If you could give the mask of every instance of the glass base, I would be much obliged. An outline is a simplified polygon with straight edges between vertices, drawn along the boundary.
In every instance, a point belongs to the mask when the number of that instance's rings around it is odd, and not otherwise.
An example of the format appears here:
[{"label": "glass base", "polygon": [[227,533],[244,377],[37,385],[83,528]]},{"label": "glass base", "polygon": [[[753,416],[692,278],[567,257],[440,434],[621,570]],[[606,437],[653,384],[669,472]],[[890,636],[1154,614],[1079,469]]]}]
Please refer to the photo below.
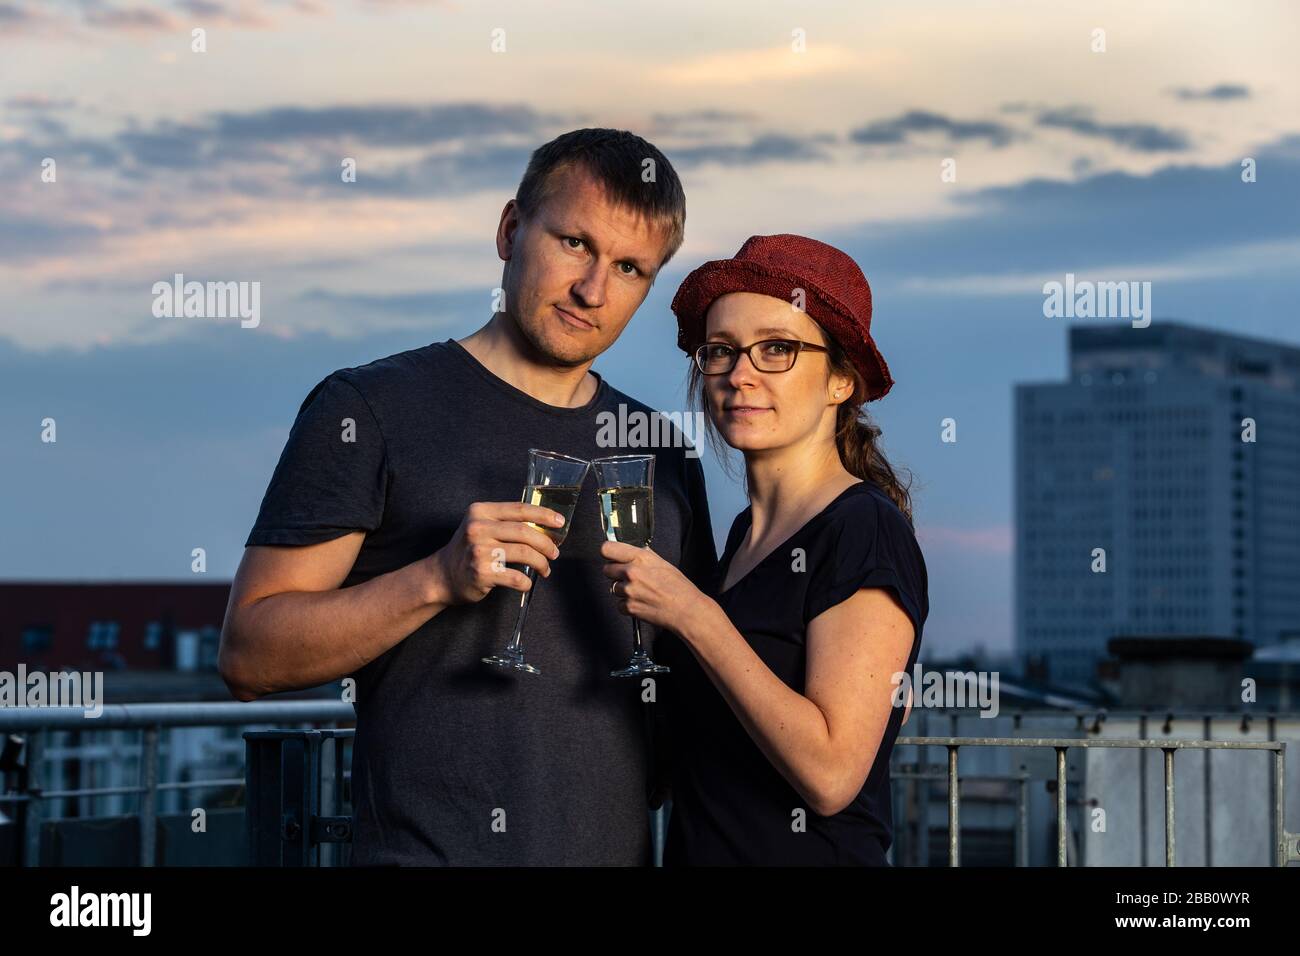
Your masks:
[{"label": "glass base", "polygon": [[633,654],[628,666],[624,668],[610,672],[610,676],[619,677],[632,677],[644,674],[661,673],[670,673],[670,667],[656,664],[645,651]]},{"label": "glass base", "polygon": [[524,661],[522,652],[512,653],[507,651],[500,655],[482,658],[482,662],[505,668],[509,668],[533,674],[541,674],[540,670],[534,666]]}]

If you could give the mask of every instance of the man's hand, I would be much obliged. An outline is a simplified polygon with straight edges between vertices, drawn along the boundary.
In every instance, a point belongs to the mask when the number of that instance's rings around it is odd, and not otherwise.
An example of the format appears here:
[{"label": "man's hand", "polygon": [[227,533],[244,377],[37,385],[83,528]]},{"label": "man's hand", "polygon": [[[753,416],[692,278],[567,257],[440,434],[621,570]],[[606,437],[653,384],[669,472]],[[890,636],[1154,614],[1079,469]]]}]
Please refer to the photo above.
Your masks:
[{"label": "man's hand", "polygon": [[520,502],[476,502],[470,505],[462,522],[450,542],[431,557],[445,584],[448,601],[453,604],[473,603],[482,600],[494,586],[504,586],[523,592],[531,589],[532,583],[525,573],[506,567],[507,563],[527,565],[545,577],[550,575],[549,561],[559,557],[559,548],[539,527],[558,529],[563,525],[563,516],[551,509]]}]

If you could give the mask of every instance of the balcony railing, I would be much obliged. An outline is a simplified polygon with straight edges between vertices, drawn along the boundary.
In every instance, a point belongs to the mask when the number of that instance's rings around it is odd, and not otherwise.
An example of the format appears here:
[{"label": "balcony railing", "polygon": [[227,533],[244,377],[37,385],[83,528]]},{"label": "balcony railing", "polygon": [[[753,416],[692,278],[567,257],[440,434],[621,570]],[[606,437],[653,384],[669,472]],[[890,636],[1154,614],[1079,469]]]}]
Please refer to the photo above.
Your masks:
[{"label": "balcony railing", "polygon": [[[270,725],[280,726],[349,723],[356,719],[353,705],[333,700],[185,703],[150,703],[105,705],[99,717],[88,718],[80,707],[0,708],[0,735],[20,732],[25,736],[23,770],[18,776],[20,786],[15,794],[0,793],[0,808],[12,806],[16,811],[22,844],[21,857],[24,866],[39,865],[42,803],[64,797],[93,797],[132,793],[139,794],[139,860],[142,867],[155,865],[157,832],[157,797],[159,792],[245,785],[246,779],[237,777],[160,783],[158,777],[160,732],[165,728]],[[43,790],[36,772],[43,760],[47,732],[60,730],[86,732],[140,729],[140,780],[136,786]]]},{"label": "balcony railing", "polygon": [[[1056,800],[1057,866],[1067,866],[1067,752],[1071,749],[1119,748],[1163,751],[1165,866],[1176,866],[1174,755],[1179,750],[1220,750],[1263,751],[1272,753],[1272,811],[1270,817],[1274,865],[1283,867],[1294,861],[1300,861],[1300,834],[1288,832],[1284,826],[1286,742],[1277,741],[1220,741],[1173,739],[1160,740],[1126,739],[1022,738],[961,737],[957,736],[896,737],[895,746],[941,746],[947,749],[948,824],[948,857],[950,866],[960,866],[960,797],[957,767],[958,752],[961,747],[1048,748],[1056,751]],[[1017,817],[1022,842],[1025,817],[1025,792],[1022,786],[1018,796]],[[912,774],[928,778],[935,775]],[[1208,819],[1209,805],[1204,808]]]},{"label": "balcony railing", "polygon": [[[40,804],[54,798],[132,793],[139,795],[139,852],[142,865],[152,865],[155,858],[157,795],[164,791],[246,784],[245,819],[249,863],[275,866],[316,865],[339,860],[335,853],[322,860],[321,849],[350,841],[350,817],[343,812],[348,777],[343,748],[353,732],[347,729],[313,728],[304,725],[350,723],[356,719],[352,705],[335,701],[261,701],[245,703],[133,704],[106,706],[100,718],[87,719],[80,708],[0,709],[0,732],[25,734],[25,769],[15,793],[0,793],[0,806],[17,806],[25,865],[37,865],[40,858]],[[948,864],[960,867],[961,781],[976,779],[1019,780],[1020,786],[1016,821],[1023,866],[1027,823],[1026,776],[957,774],[960,748],[1049,749],[1055,751],[1057,866],[1067,866],[1067,753],[1072,749],[1120,748],[1163,752],[1165,866],[1176,864],[1174,764],[1178,751],[1261,751],[1272,754],[1269,792],[1270,862],[1277,867],[1300,861],[1300,835],[1285,828],[1285,742],[1126,738],[1125,739],[946,736],[897,737],[896,747],[946,747],[947,768],[901,767],[891,773],[895,779],[947,780]],[[141,731],[140,781],[136,786],[42,791],[32,770],[40,765],[46,732],[58,730],[97,731],[134,728]],[[159,738],[163,728],[228,726],[297,725],[302,729],[253,730],[245,732],[245,777],[172,782],[159,782]],[[658,861],[661,853],[665,822],[662,811],[651,819]],[[1070,711],[1023,712],[1024,717],[1071,717]]]}]

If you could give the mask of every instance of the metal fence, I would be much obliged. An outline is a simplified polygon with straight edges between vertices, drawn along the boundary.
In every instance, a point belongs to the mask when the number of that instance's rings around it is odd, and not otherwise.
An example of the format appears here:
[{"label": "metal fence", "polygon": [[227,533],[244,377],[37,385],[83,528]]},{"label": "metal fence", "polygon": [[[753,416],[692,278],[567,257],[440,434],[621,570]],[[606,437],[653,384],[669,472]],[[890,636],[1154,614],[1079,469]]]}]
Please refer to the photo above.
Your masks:
[{"label": "metal fence", "polygon": [[[1056,768],[1057,866],[1066,866],[1068,829],[1066,754],[1071,749],[1115,748],[1163,751],[1165,866],[1176,866],[1174,756],[1178,750],[1217,750],[1264,751],[1272,753],[1272,809],[1270,820],[1274,850],[1273,865],[1284,866],[1293,861],[1300,861],[1300,834],[1288,832],[1284,826],[1286,742],[1277,741],[1241,741],[1113,739],[962,737],[958,736],[900,737],[895,740],[895,746],[939,746],[947,748],[948,828],[948,858],[950,866],[960,866],[960,794],[957,760],[960,747],[1047,748],[1055,749]],[[1023,848],[1027,813],[1024,786],[1018,791],[1017,820]],[[917,777],[932,778],[932,774],[914,773]]]},{"label": "metal fence", "polygon": [[[38,779],[24,775],[17,793],[0,794],[0,804],[18,805],[25,866],[39,862],[40,802],[60,797],[132,793],[139,795],[141,865],[152,865],[155,855],[156,797],[161,790],[247,784],[245,811],[250,863],[273,866],[320,865],[322,847],[350,841],[350,818],[342,813],[345,782],[350,775],[344,765],[343,744],[353,731],[309,728],[304,725],[352,723],[356,717],[352,705],[336,701],[263,701],[242,703],[136,704],[106,706],[98,719],[87,719],[80,708],[0,709],[0,732],[25,731],[27,772],[39,766],[46,731],[141,729],[140,783],[136,786],[43,791]],[[1049,748],[1056,753],[1057,866],[1067,866],[1067,754],[1070,749],[1117,748],[1163,751],[1165,866],[1176,864],[1174,761],[1179,750],[1271,752],[1270,823],[1273,866],[1300,861],[1300,835],[1285,829],[1285,741],[1231,741],[1168,739],[1096,739],[1039,737],[899,736],[895,746],[944,747],[947,751],[946,773],[904,769],[892,773],[897,779],[947,779],[949,866],[960,866],[961,791],[956,759],[962,747]],[[246,732],[245,778],[159,783],[159,737],[165,727],[303,725],[301,730],[255,730]],[[1022,838],[1027,824],[1024,780],[1022,776],[1016,822]],[[1069,717],[1071,712],[1029,712],[1025,715]],[[655,823],[656,843],[663,839],[662,820]],[[332,745],[332,762],[325,759],[325,747]]]},{"label": "metal fence", "polygon": [[[139,794],[139,865],[154,865],[157,834],[157,795],[162,791],[245,785],[243,777],[159,783],[159,740],[163,728],[271,725],[298,725],[348,723],[356,720],[353,705],[335,700],[314,701],[280,701],[189,703],[152,703],[105,705],[99,717],[88,718],[80,707],[0,708],[0,733],[22,732],[25,738],[23,768],[17,793],[0,795],[0,806],[14,806],[22,842],[21,858],[25,866],[39,865],[42,803],[59,798],[131,793]],[[141,733],[140,781],[136,786],[46,790],[41,787],[38,769],[42,763],[47,733],[57,730],[91,732],[137,728]]]}]

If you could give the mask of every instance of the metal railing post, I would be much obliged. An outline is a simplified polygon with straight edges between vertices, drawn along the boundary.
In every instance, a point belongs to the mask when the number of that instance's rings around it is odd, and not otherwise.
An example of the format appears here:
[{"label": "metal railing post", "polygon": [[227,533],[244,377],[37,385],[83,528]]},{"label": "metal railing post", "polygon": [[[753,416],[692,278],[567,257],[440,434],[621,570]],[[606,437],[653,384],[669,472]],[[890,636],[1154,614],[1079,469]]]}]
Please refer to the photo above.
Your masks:
[{"label": "metal railing post", "polygon": [[[1274,809],[1272,825],[1276,854],[1276,865],[1282,867],[1288,866],[1288,852],[1287,835],[1284,824],[1285,794],[1285,749],[1274,751],[1273,770]],[[1297,854],[1300,855],[1300,841],[1298,841]]]},{"label": "metal railing post", "polygon": [[1057,791],[1057,867],[1068,867],[1067,846],[1068,825],[1067,808],[1067,775],[1066,748],[1057,746],[1056,751]]},{"label": "metal railing post", "polygon": [[22,806],[22,860],[25,867],[40,866],[40,835],[43,804],[42,766],[46,732],[42,730],[33,730],[26,733],[24,761],[26,772],[26,795],[28,799]]},{"label": "metal railing post", "polygon": [[1164,753],[1165,820],[1165,866],[1170,867],[1175,866],[1174,793],[1174,748],[1162,748]]},{"label": "metal railing post", "polygon": [[158,769],[160,728],[157,724],[143,728],[142,732],[140,773],[142,790],[140,794],[139,816],[140,828],[140,867],[154,867],[156,858],[156,837]]},{"label": "metal railing post", "polygon": [[1017,866],[1028,867],[1029,853],[1028,790],[1028,775],[1023,773],[1018,784],[1017,803],[1017,833],[1016,842]]},{"label": "metal railing post", "polygon": [[949,867],[960,867],[959,829],[959,781],[957,771],[957,758],[958,746],[949,744],[948,749],[949,839]]}]

